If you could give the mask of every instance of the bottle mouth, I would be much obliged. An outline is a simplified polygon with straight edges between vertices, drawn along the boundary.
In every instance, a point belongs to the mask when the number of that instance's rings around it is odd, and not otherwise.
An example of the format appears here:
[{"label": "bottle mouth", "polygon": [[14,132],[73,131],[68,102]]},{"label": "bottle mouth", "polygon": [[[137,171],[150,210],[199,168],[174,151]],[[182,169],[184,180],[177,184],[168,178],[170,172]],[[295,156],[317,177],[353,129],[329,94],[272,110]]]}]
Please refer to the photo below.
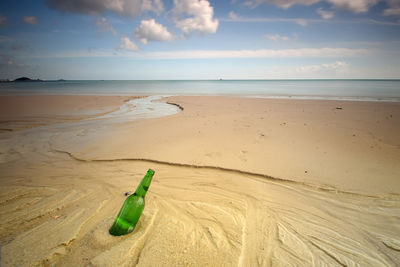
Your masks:
[{"label": "bottle mouth", "polygon": [[148,169],[147,174],[154,175],[155,171],[151,169]]}]

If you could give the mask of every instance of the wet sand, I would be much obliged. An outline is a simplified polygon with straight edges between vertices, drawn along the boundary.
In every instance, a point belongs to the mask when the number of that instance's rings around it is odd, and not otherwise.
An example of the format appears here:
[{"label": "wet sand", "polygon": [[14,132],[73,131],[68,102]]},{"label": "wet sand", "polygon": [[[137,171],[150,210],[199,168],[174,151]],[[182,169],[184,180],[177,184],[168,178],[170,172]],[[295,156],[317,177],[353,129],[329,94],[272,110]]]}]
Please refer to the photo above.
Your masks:
[{"label": "wet sand", "polygon": [[116,96],[97,96],[81,95],[77,96],[71,95],[34,95],[32,96],[0,96],[0,132],[9,131],[13,131],[67,121],[80,120],[102,115],[106,114],[119,109],[122,104],[136,97]]},{"label": "wet sand", "polygon": [[[400,103],[320,101],[300,100],[252,99],[229,97],[174,97],[164,100],[178,105],[185,110],[172,116],[123,122],[108,120],[85,123],[87,114],[93,117],[114,110],[127,99],[98,98],[79,112],[73,107],[46,110],[47,97],[42,96],[40,116],[28,116],[24,113],[3,115],[10,118],[8,125],[19,119],[32,127],[0,133],[0,237],[2,266],[30,266],[39,265],[62,266],[251,266],[292,265],[309,266],[334,265],[395,266],[400,260],[400,117]],[[149,167],[157,171],[146,197],[146,208],[133,234],[121,237],[109,236],[108,230],[125,198],[124,193],[134,189]],[[38,128],[28,123],[32,117],[36,124],[42,117],[58,119]],[[31,113],[35,108],[26,104]]]}]

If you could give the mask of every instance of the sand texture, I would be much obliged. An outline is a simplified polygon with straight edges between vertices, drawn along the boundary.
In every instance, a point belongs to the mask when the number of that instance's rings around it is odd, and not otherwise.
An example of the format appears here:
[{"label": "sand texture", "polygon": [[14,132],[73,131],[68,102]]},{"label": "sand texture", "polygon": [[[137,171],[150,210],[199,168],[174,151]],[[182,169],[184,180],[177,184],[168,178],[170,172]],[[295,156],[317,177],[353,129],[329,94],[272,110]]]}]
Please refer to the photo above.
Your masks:
[{"label": "sand texture", "polygon": [[[15,97],[12,101],[15,106],[24,102],[29,113],[20,111],[2,113],[3,131],[0,135],[0,226],[1,266],[312,266],[397,266],[400,258],[400,103],[356,102],[256,99],[228,97],[173,97],[164,100],[184,108],[181,112],[171,116],[122,122],[97,118],[118,108],[127,98],[91,97],[78,113],[77,105],[69,104],[59,108],[45,107],[49,100],[63,102],[60,96],[42,96],[37,100]],[[135,189],[149,167],[156,171],[147,195],[145,210],[134,232],[122,237],[112,237],[108,231],[125,198],[124,193]],[[16,127],[16,120],[29,127]],[[34,106],[35,101],[44,105]]]},{"label": "sand texture", "polygon": [[63,122],[68,121],[76,121],[88,118],[104,115],[119,109],[123,103],[135,97],[110,96],[106,97],[98,96],[89,96],[83,95],[79,96],[67,95],[49,95],[44,98],[40,95],[32,96],[0,96],[0,133],[6,131],[15,131],[23,129]]}]

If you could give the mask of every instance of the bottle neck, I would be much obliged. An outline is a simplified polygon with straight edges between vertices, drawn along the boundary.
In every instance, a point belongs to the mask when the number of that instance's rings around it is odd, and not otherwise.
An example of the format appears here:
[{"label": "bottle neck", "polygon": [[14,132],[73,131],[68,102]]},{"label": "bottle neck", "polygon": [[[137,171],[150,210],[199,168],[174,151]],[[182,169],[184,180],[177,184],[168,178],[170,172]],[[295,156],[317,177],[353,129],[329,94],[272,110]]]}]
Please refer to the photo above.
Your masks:
[{"label": "bottle neck", "polygon": [[155,172],[151,169],[149,169],[147,173],[144,177],[141,182],[137,188],[136,192],[134,193],[138,196],[145,197],[146,194],[152,180],[154,173]]}]

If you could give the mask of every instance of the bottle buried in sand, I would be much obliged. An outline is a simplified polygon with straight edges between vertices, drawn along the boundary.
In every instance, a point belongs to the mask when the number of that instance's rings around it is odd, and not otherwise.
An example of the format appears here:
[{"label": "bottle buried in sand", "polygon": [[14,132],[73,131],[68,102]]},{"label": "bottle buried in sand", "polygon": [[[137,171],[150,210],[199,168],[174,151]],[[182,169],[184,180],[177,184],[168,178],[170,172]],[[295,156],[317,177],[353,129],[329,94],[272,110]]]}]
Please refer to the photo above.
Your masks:
[{"label": "bottle buried in sand", "polygon": [[153,169],[149,169],[147,173],[142,180],[137,189],[135,193],[129,196],[125,201],[113,225],[109,230],[110,235],[118,236],[127,234],[133,231],[141,215],[144,208],[145,203],[144,198],[146,194],[152,180],[154,173]]}]

